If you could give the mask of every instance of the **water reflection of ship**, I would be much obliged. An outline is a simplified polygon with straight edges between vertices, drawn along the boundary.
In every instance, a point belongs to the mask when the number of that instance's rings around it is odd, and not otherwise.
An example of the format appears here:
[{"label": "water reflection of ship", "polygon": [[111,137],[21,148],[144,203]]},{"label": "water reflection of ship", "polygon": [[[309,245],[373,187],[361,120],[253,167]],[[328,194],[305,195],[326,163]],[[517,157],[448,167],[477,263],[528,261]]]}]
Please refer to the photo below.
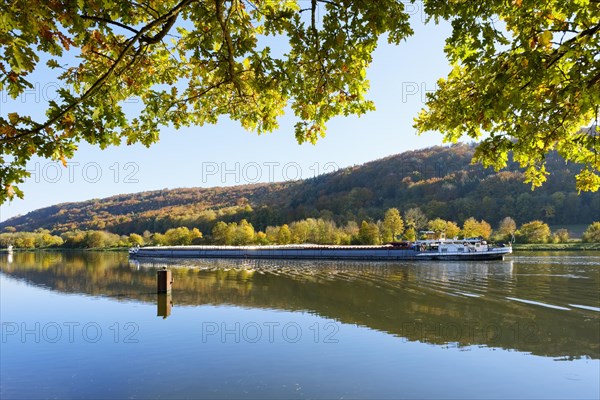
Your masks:
[{"label": "water reflection of ship", "polygon": [[511,276],[513,273],[513,260],[506,260],[502,262],[486,262],[450,263],[445,264],[442,268],[427,268],[417,269],[417,275],[424,278],[437,280],[446,282],[450,280],[454,280],[459,276],[461,280],[480,279],[485,280],[491,276]]},{"label": "water reflection of ship", "polygon": [[[129,263],[133,269],[138,270],[141,268],[150,268],[161,269],[166,267],[171,268],[197,268],[201,269],[214,268],[253,268],[258,265],[275,265],[273,261],[257,259],[190,259],[184,258],[180,259],[176,258],[155,258],[151,259],[129,259]],[[302,262],[298,261],[277,260],[277,265],[296,265]],[[341,263],[336,261],[336,265]]]},{"label": "water reflection of ship", "polygon": [[[322,260],[318,261],[306,260],[277,260],[243,259],[149,259],[145,260],[129,259],[130,266],[135,270],[172,268],[177,269],[194,269],[211,271],[220,270],[234,270],[257,271],[263,273],[312,273],[335,272],[369,273],[382,276],[397,275],[403,268],[415,266],[414,262],[401,262],[395,263],[371,261],[362,262],[338,260],[334,261]],[[467,277],[493,275],[513,275],[513,260],[505,260],[500,262],[476,261],[469,261],[461,263],[443,263],[422,261],[418,263],[419,268],[415,270],[418,276],[446,281],[456,276]]]}]

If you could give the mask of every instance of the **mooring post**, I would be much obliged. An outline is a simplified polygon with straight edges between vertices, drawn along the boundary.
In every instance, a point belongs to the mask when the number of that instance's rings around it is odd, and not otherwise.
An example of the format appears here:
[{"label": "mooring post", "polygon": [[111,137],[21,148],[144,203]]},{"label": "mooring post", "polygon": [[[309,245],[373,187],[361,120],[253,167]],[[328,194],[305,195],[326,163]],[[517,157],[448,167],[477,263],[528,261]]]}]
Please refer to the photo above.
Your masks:
[{"label": "mooring post", "polygon": [[172,276],[172,272],[163,267],[163,269],[157,271],[157,293],[170,293],[172,289],[172,285],[173,281]]}]

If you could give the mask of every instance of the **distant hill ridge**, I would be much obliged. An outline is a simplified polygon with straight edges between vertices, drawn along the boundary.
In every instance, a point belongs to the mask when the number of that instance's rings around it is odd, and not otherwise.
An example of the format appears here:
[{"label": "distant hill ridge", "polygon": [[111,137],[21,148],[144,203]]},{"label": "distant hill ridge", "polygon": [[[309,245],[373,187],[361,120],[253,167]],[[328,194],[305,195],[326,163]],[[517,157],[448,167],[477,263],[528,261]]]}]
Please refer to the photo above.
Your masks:
[{"label": "distant hill ridge", "polygon": [[170,228],[180,226],[197,227],[204,232],[209,232],[217,221],[238,221],[245,218],[261,231],[268,225],[278,225],[310,217],[320,217],[344,223],[350,220],[380,220],[387,208],[396,207],[402,211],[417,206],[431,218],[439,217],[461,223],[470,216],[486,220],[494,225],[505,216],[510,216],[520,223],[540,219],[551,224],[588,224],[600,217],[600,193],[577,193],[573,177],[579,168],[563,161],[557,154],[551,154],[547,159],[550,176],[542,187],[532,191],[530,185],[523,183],[523,173],[514,162],[499,173],[470,163],[475,149],[471,145],[459,144],[450,146],[439,146],[393,155],[361,165],[344,168],[328,174],[300,181],[255,184],[230,187],[166,189],[114,196],[80,202],[60,204],[36,210],[0,223],[0,231],[12,226],[19,231],[32,231],[39,228],[48,229],[56,233],[77,229],[100,229],[120,234],[139,233],[144,231],[163,232]]}]

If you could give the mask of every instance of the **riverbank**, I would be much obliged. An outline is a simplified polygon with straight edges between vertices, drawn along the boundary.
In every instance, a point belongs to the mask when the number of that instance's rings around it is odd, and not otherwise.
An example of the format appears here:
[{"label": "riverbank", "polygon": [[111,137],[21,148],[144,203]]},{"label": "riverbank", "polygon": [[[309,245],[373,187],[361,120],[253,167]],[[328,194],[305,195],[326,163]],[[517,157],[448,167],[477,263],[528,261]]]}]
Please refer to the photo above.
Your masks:
[{"label": "riverbank", "polygon": [[[13,248],[12,251],[13,253],[17,252],[21,253],[28,252],[91,252],[127,252],[129,249],[129,247],[100,248],[64,248],[60,247],[58,248]],[[8,254],[8,249],[4,248],[0,248],[0,253]]]},{"label": "riverbank", "polygon": [[535,244],[519,244],[517,243],[513,244],[513,250],[516,251],[600,251],[600,243],[593,243],[573,242],[568,243],[557,243]]},{"label": "riverbank", "polygon": [[[516,251],[600,251],[600,243],[569,242],[571,243],[557,243],[535,244],[521,244],[517,243],[513,244],[513,250]],[[98,252],[124,252],[128,251],[129,247],[116,247],[114,248],[53,248],[31,249],[26,249],[14,248],[12,252],[36,252],[40,251],[47,252],[66,252],[75,251]],[[6,253],[8,249],[0,248],[0,253]]]}]

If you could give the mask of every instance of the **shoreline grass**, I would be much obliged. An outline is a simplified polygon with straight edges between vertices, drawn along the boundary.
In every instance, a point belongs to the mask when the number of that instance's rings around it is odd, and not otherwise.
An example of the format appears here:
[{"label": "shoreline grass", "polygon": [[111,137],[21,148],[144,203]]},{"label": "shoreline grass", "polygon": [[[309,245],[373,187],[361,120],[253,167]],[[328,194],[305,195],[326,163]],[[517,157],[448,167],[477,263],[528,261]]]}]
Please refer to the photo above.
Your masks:
[{"label": "shoreline grass", "polygon": [[593,243],[573,242],[568,243],[556,243],[534,244],[519,244],[517,243],[513,244],[513,250],[516,251],[600,251],[600,243]]}]

